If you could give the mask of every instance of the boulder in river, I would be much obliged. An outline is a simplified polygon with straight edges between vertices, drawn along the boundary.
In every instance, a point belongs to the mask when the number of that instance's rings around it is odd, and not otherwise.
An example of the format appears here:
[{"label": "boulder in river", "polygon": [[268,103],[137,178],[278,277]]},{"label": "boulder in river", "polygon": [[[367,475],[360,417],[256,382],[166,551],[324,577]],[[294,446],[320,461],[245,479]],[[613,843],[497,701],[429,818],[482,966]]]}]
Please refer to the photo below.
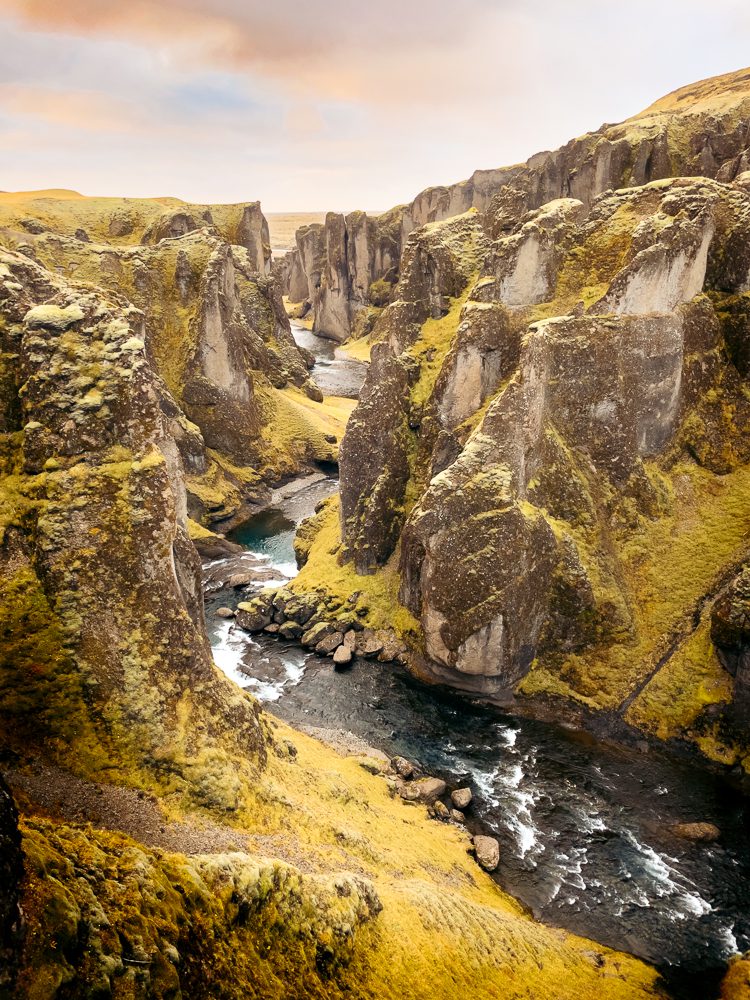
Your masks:
[{"label": "boulder in river", "polygon": [[261,632],[270,625],[272,616],[270,608],[265,608],[254,603],[244,602],[238,605],[236,616],[236,623],[244,630],[251,633]]},{"label": "boulder in river", "polygon": [[316,652],[320,655],[327,656],[333,654],[343,642],[343,634],[339,631],[335,631],[319,642],[315,647]]},{"label": "boulder in river", "polygon": [[215,613],[217,617],[227,619],[233,617],[235,613],[231,608],[225,607],[221,607],[217,609]]},{"label": "boulder in river", "polygon": [[407,801],[417,801],[431,805],[444,795],[447,789],[446,783],[441,779],[433,777],[427,777],[408,782],[401,781],[397,783],[397,790],[400,797]]},{"label": "boulder in river", "polygon": [[337,630],[335,625],[326,621],[319,621],[304,633],[301,640],[301,644],[308,648],[314,648],[325,639],[334,634]]},{"label": "boulder in river", "polygon": [[467,809],[471,803],[473,797],[471,789],[467,787],[459,788],[451,792],[451,800],[456,809],[461,810]]},{"label": "boulder in river", "polygon": [[676,835],[684,839],[693,841],[706,843],[715,841],[720,837],[721,833],[720,829],[714,824],[709,822],[687,822],[674,825],[670,830]]},{"label": "boulder in river", "polygon": [[391,763],[393,768],[399,776],[407,780],[411,779],[415,773],[415,769],[413,764],[405,758],[400,756],[397,756],[392,759]]},{"label": "boulder in river", "polygon": [[431,808],[433,816],[440,821],[447,822],[450,818],[450,811],[444,803],[438,799]]},{"label": "boulder in river", "polygon": [[343,644],[336,648],[333,657],[334,666],[339,669],[346,666],[350,665],[352,661],[352,652],[351,648]]},{"label": "boulder in river", "polygon": [[383,650],[383,642],[377,637],[373,631],[366,629],[358,636],[357,645],[357,654],[364,658],[370,658],[378,655]]},{"label": "boulder in river", "polygon": [[488,872],[492,872],[498,867],[500,855],[499,850],[499,844],[497,840],[491,837],[478,835],[474,837],[474,849],[476,858],[479,865]]},{"label": "boulder in river", "polygon": [[279,636],[285,639],[292,640],[296,640],[300,638],[303,631],[303,627],[297,623],[290,620],[280,625],[278,632]]},{"label": "boulder in river", "polygon": [[455,809],[450,809],[450,815],[451,819],[456,823],[463,825],[465,822],[465,816],[463,812],[459,810]]}]

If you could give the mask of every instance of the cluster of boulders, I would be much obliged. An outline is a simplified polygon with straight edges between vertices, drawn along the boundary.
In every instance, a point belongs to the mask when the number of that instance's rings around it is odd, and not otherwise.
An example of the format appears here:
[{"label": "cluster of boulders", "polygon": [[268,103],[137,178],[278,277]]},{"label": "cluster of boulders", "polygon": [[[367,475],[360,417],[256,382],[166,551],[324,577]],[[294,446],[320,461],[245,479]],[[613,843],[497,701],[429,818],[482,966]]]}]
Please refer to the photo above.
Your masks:
[{"label": "cluster of boulders", "polygon": [[[463,826],[466,822],[466,813],[471,807],[473,800],[472,790],[467,786],[459,787],[449,791],[447,783],[441,778],[422,774],[419,768],[406,758],[398,756],[390,761],[390,770],[394,773],[388,779],[394,793],[407,802],[425,804],[431,816],[443,822],[450,822]],[[499,843],[495,838],[477,834],[472,837],[474,854],[479,865],[491,873],[498,867],[500,856]]]},{"label": "cluster of boulders", "polygon": [[332,658],[335,667],[344,668],[352,663],[354,656],[384,662],[401,661],[406,654],[406,647],[392,630],[367,628],[362,619],[367,615],[367,608],[353,606],[356,600],[349,610],[332,608],[318,592],[296,594],[285,587],[275,591],[266,591],[249,601],[238,604],[235,620],[238,626],[248,632],[275,635],[282,639],[296,642],[319,655]]}]

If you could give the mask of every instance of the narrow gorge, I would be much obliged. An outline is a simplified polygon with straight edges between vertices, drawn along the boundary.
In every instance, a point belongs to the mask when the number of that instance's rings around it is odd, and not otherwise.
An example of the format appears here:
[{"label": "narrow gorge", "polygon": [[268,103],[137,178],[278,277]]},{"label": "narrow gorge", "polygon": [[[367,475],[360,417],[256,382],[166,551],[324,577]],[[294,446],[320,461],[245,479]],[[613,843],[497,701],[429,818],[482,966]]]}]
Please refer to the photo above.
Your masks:
[{"label": "narrow gorge", "polygon": [[0,194],[0,999],[148,998],[196,1000],[474,997],[478,1000],[741,1000],[750,989],[750,69],[684,87],[635,116],[503,169],[486,170],[381,213],[335,212],[300,228],[280,255],[259,202],[196,205],[176,198],[86,197],[65,189]]}]

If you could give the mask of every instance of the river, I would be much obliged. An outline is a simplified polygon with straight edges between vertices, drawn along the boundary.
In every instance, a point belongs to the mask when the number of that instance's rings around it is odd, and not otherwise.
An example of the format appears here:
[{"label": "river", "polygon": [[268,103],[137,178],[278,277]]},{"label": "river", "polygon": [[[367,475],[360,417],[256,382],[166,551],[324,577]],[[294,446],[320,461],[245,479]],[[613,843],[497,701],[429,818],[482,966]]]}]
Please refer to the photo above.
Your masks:
[{"label": "river", "polygon": [[[730,955],[750,949],[750,847],[748,802],[720,776],[657,748],[635,750],[597,742],[585,734],[504,713],[473,700],[415,682],[401,668],[357,660],[349,672],[335,672],[330,661],[268,636],[250,637],[214,612],[243,598],[224,589],[206,595],[207,620],[217,665],[266,703],[268,709],[295,726],[349,731],[374,747],[409,758],[453,785],[470,784],[476,797],[471,824],[494,833],[501,843],[501,864],[495,876],[500,885],[527,906],[538,919],[632,953],[658,966],[674,997],[701,1000],[716,996],[721,973]],[[338,486],[335,479],[326,476],[257,515],[228,536],[262,559],[272,581],[286,581],[296,572],[292,543],[296,524]],[[697,844],[676,837],[669,828],[684,821],[713,821],[723,833],[715,844]]]}]

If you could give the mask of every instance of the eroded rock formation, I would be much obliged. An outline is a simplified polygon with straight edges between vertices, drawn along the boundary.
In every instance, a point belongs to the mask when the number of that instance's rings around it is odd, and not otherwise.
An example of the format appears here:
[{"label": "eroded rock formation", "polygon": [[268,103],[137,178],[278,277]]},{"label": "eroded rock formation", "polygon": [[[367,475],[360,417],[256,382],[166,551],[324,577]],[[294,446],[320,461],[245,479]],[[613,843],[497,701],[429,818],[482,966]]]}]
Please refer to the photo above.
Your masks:
[{"label": "eroded rock formation", "polygon": [[[384,247],[382,254],[362,254],[361,212],[346,218],[330,215],[318,246],[314,268],[302,251],[303,235],[283,268],[283,288],[292,303],[307,301],[314,312],[314,331],[337,340],[369,332],[377,309],[390,301],[392,286],[399,274],[409,234],[424,225],[477,209],[485,218],[487,231],[495,238],[511,232],[525,213],[561,198],[576,199],[588,211],[597,197],[609,190],[641,186],[655,180],[678,176],[706,176],[728,183],[750,168],[750,73],[746,71],[702,82],[669,95],[639,114],[619,125],[606,125],[551,152],[537,153],[524,164],[494,170],[476,171],[469,180],[448,186],[429,188],[412,201],[368,222],[369,246]],[[354,281],[355,273],[368,276]]]},{"label": "eroded rock formation", "polygon": [[[44,224],[32,237],[9,211],[0,241],[64,276],[124,295],[144,316],[142,335],[148,355],[169,390],[173,435],[178,444],[187,475],[190,515],[194,520],[211,522],[239,514],[245,504],[263,497],[270,482],[320,461],[336,460],[336,449],[308,416],[307,399],[321,401],[323,396],[308,376],[311,360],[295,345],[276,282],[268,273],[267,227],[257,204],[242,206],[215,206],[200,213],[191,205],[168,211],[152,203],[80,199],[71,203],[31,199],[23,214],[35,211]],[[84,240],[68,234],[76,207],[96,238]],[[128,235],[112,242],[111,223],[125,212],[133,223]],[[140,227],[159,209],[144,233]]]},{"label": "eroded rock formation", "polygon": [[[211,749],[219,733],[236,731],[236,751],[251,760],[264,757],[263,740],[254,704],[230,694],[230,685],[214,669],[204,629],[199,559],[188,535],[185,479],[175,432],[180,432],[178,407],[149,363],[144,346],[144,315],[121,299],[66,282],[20,254],[0,250],[0,309],[2,313],[3,389],[0,422],[3,433],[2,547],[0,553],[4,647],[0,705],[6,745],[22,756],[41,746],[59,763],[84,758],[91,772],[144,767],[171,773],[178,782],[196,779],[210,801],[221,794],[232,804],[234,781],[224,786],[218,776],[225,768]],[[179,738],[180,718],[193,712],[201,719],[203,738],[188,748]],[[205,696],[193,707],[190,691],[205,687]]]},{"label": "eroded rock formation", "polygon": [[[375,578],[370,594],[399,579],[403,634],[411,644],[414,671],[464,689],[506,698],[560,703],[617,718],[662,738],[689,738],[714,760],[743,760],[748,728],[746,576],[750,477],[747,298],[750,287],[750,183],[745,165],[750,74],[741,73],[679,92],[624,126],[610,127],[517,171],[485,211],[422,227],[406,240],[398,288],[373,329],[372,368],[341,448],[341,539],[338,561]],[[650,179],[676,169],[722,177]],[[321,579],[308,560],[302,579]],[[609,148],[619,134],[619,160]]]}]

